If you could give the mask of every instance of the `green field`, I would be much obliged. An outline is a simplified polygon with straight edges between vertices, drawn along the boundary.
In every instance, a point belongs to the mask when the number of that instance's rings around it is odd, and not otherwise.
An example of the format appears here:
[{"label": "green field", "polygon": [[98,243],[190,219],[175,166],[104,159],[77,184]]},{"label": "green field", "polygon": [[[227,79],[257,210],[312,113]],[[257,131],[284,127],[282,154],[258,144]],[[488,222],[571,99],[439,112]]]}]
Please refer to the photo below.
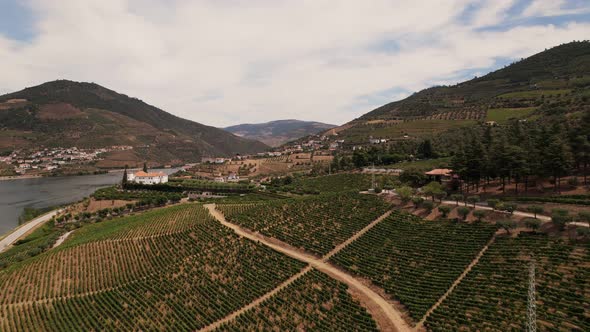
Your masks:
[{"label": "green field", "polygon": [[527,107],[525,108],[505,108],[489,109],[487,112],[486,121],[494,121],[500,123],[508,121],[510,119],[514,118],[518,119],[527,117],[529,115],[537,109],[536,107]]}]

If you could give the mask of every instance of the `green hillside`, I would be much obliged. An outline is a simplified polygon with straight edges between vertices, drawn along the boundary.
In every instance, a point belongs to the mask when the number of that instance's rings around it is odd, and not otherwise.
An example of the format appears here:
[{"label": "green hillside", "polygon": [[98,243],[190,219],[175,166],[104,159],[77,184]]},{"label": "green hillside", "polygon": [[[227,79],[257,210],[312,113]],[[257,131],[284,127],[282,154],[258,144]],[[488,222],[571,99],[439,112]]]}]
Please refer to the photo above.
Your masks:
[{"label": "green hillside", "polygon": [[133,152],[140,158],[151,160],[157,159],[162,162],[179,160],[188,161],[198,160],[202,154],[227,155],[258,152],[267,148],[263,143],[238,137],[222,130],[177,117],[142,101],[116,92],[93,83],[81,83],[64,80],[57,80],[0,97],[0,149],[21,148],[44,146],[75,146],[85,148],[95,148],[114,145],[130,145],[138,148]]},{"label": "green hillside", "polygon": [[590,103],[590,42],[583,41],[565,44],[544,51],[481,77],[451,86],[436,86],[418,92],[405,99],[387,104],[372,111],[336,130],[339,135],[353,142],[364,142],[369,135],[392,139],[400,139],[406,135],[411,138],[430,136],[435,133],[462,126],[469,127],[478,122],[493,121],[500,123],[514,118],[533,120],[557,113],[564,114],[572,114],[586,109]]}]

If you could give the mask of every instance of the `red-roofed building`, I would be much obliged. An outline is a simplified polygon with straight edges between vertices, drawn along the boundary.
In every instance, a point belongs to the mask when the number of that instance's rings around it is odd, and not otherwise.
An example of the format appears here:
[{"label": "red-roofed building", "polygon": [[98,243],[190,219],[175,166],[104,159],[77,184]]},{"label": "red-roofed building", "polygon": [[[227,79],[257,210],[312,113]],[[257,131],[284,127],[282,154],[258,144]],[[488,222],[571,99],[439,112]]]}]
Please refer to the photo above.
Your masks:
[{"label": "red-roofed building", "polygon": [[149,184],[147,185],[164,183],[168,182],[168,175],[162,172],[149,172],[139,171],[135,173],[129,173],[127,177],[127,181],[142,184]]},{"label": "red-roofed building", "polygon": [[431,181],[446,182],[451,180],[452,178],[452,174],[453,170],[451,169],[434,169],[430,171],[425,173],[425,175],[427,175]]}]

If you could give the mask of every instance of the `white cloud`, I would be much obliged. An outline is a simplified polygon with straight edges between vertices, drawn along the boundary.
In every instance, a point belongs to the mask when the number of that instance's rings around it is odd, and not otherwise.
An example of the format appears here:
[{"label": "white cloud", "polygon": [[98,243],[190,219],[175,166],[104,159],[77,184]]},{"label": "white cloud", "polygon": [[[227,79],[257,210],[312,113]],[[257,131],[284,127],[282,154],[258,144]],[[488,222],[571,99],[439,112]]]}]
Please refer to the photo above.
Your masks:
[{"label": "white cloud", "polygon": [[[517,27],[507,31],[479,31],[476,27],[494,25],[506,20],[506,11],[514,1],[488,1],[482,4],[470,23],[462,24],[457,20],[471,0],[429,1],[333,1],[323,0],[295,1],[258,0],[244,1],[165,1],[161,0],[51,1],[35,0],[30,3],[36,14],[36,37],[29,42],[12,41],[0,36],[0,89],[16,90],[58,78],[96,82],[125,94],[137,97],[177,115],[207,124],[222,126],[242,122],[261,122],[275,119],[296,118],[342,123],[369,111],[384,101],[380,98],[359,103],[359,98],[395,88],[398,92],[392,93],[392,100],[401,95],[399,91],[414,91],[456,75],[458,71],[468,68],[485,68],[493,65],[497,57],[520,58],[564,42],[587,38],[590,27],[587,23],[572,23],[561,27],[547,26]],[[397,46],[394,51],[382,49],[378,46],[391,41]]]}]

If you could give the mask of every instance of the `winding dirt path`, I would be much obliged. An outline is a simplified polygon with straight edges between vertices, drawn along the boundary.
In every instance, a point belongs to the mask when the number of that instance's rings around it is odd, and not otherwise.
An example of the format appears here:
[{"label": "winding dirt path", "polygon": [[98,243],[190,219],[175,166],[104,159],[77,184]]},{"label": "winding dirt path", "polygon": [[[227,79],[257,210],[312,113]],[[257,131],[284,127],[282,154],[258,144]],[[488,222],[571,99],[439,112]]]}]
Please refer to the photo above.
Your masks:
[{"label": "winding dirt path", "polygon": [[467,275],[471,270],[479,261],[484,254],[488,249],[491,244],[495,241],[497,233],[495,233],[492,237],[480,251],[470,264],[466,268],[461,274],[453,283],[448,289],[429,310],[425,314],[422,318],[416,325],[416,330],[420,330],[428,317],[453,291]]},{"label": "winding dirt path", "polygon": [[[205,206],[214,218],[218,220],[221,224],[233,230],[236,234],[267,246],[277,251],[296,259],[307,263],[312,267],[348,285],[353,293],[358,296],[361,303],[373,316],[382,331],[391,331],[404,332],[413,330],[402,317],[401,313],[395,308],[385,299],[367,286],[347,273],[326,262],[327,259],[336,253],[354,240],[346,241],[322,258],[316,257],[296,249],[279,241],[270,241],[266,238],[227,221],[222,213],[215,208],[215,204],[206,204]],[[388,212],[358,232],[363,234],[379,222],[387,217]]]}]

